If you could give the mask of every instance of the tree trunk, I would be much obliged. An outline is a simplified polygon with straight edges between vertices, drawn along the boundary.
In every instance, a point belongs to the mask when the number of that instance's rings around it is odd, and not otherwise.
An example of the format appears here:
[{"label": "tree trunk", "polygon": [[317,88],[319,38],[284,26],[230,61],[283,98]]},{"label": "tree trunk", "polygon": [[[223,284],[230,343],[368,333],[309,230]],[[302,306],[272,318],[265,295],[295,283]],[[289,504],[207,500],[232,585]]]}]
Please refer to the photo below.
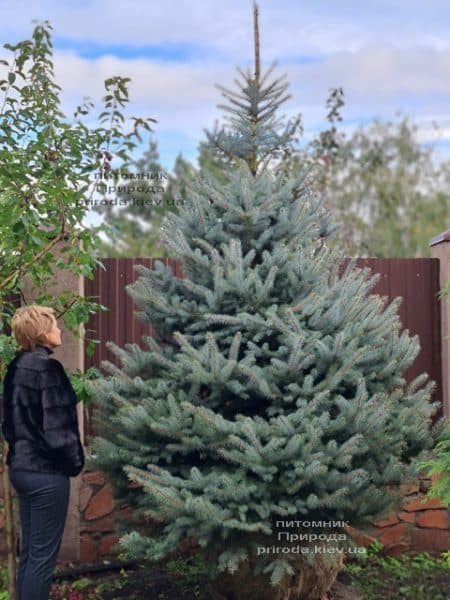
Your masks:
[{"label": "tree trunk", "polygon": [[277,587],[272,587],[270,583],[270,575],[254,575],[255,562],[258,558],[252,558],[251,563],[247,560],[241,564],[237,571],[233,574],[226,572],[220,574],[209,586],[209,591],[213,600],[326,600],[328,591],[335,580],[344,563],[344,553],[335,553],[330,555],[315,554],[315,560],[312,565],[308,563],[303,555],[298,555],[297,563],[290,563],[296,571],[294,575],[284,577]]},{"label": "tree trunk", "polygon": [[14,523],[12,505],[11,491],[8,473],[8,469],[6,462],[8,447],[7,442],[3,440],[2,447],[2,470],[3,492],[3,499],[5,515],[6,534],[8,558],[8,595],[10,600],[18,600],[16,581],[16,562],[15,539]]}]

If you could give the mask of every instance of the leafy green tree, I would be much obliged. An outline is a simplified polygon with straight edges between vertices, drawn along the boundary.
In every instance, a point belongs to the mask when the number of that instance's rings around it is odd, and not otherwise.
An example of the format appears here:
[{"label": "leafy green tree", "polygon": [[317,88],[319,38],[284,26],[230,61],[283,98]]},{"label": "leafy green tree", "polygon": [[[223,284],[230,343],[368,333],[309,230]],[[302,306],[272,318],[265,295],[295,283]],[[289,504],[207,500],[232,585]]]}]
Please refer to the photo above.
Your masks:
[{"label": "leafy green tree", "polygon": [[[433,456],[430,460],[422,462],[421,468],[426,469],[429,476],[435,475],[439,476],[433,482],[428,491],[428,496],[432,498],[437,497],[441,498],[442,503],[448,506],[450,503],[450,424],[445,433],[435,446]],[[443,302],[450,302],[450,281],[439,293],[438,297]]]},{"label": "leafy green tree", "polygon": [[434,450],[434,455],[432,459],[425,461],[421,464],[422,468],[427,469],[429,476],[438,475],[438,478],[434,480],[428,491],[428,497],[439,497],[444,505],[450,506],[450,427],[446,434],[438,441]]},{"label": "leafy green tree", "polygon": [[[104,360],[107,375],[90,385],[98,403],[94,418],[99,435],[92,440],[96,467],[107,473],[118,501],[130,504],[143,519],[142,528],[124,534],[120,542],[127,558],[161,560],[188,538],[197,538],[202,553],[216,579],[211,587],[226,597],[263,600],[276,597],[318,600],[326,593],[343,562],[345,520],[357,527],[378,517],[401,501],[396,485],[417,473],[417,461],[427,456],[444,425],[430,423],[438,403],[429,401],[435,385],[424,373],[408,384],[403,375],[419,352],[418,339],[401,330],[397,299],[387,307],[383,298],[369,293],[378,278],[351,262],[341,275],[342,253],[323,244],[335,228],[321,207],[321,198],[309,193],[308,168],[291,178],[269,168],[271,151],[275,156],[293,142],[294,127],[280,129],[259,114],[275,116],[286,89],[276,80],[260,79],[258,52],[254,76],[246,75],[240,90],[240,108],[233,102],[233,128],[214,137],[234,160],[224,184],[210,175],[195,179],[179,214],[169,214],[162,223],[170,252],[183,263],[185,279],[175,278],[171,269],[157,261],[155,271],[139,266],[139,280],[126,288],[138,306],[137,316],[154,327],[154,337],[144,336],[145,349],[134,343],[121,348],[109,341],[106,346],[120,359],[120,368]],[[286,520],[297,525],[294,536],[311,534],[307,522],[334,522],[331,540],[336,540],[339,552],[325,557],[305,541],[306,552],[296,553],[277,528]],[[270,547],[287,548],[289,553],[267,551]]]},{"label": "leafy green tree", "polygon": [[106,173],[104,179],[97,184],[108,192],[109,198],[94,208],[98,213],[104,215],[104,220],[109,236],[107,240],[102,242],[101,248],[102,256],[132,257],[147,256],[158,256],[156,245],[159,238],[159,228],[161,220],[167,209],[167,194],[164,189],[166,176],[159,161],[159,155],[156,141],[151,139],[148,149],[140,159],[131,162],[127,169],[120,168]]},{"label": "leafy green tree", "polygon": [[[1,65],[5,67],[6,77],[0,80],[0,250],[0,383],[4,379],[5,369],[17,350],[15,339],[6,334],[15,306],[12,299],[18,296],[23,304],[28,304],[24,289],[26,280],[33,285],[37,294],[32,302],[53,306],[57,318],[62,318],[67,329],[79,336],[79,326],[88,321],[90,314],[103,307],[69,289],[55,297],[40,290],[59,272],[65,270],[92,278],[92,273],[98,264],[98,228],[86,228],[81,223],[92,198],[96,171],[107,169],[108,158],[118,154],[124,161],[128,149],[132,149],[141,128],[149,129],[148,120],[136,119],[133,131],[125,133],[122,127],[123,116],[120,108],[128,102],[128,78],[112,77],[105,81],[104,109],[99,118],[107,127],[88,127],[81,118],[93,108],[93,103],[88,99],[76,109],[72,122],[61,112],[59,94],[61,88],[54,81],[52,56],[51,26],[47,20],[34,28],[32,39],[4,45],[12,54],[11,60],[2,60]],[[15,573],[15,551],[11,496],[6,464],[7,444],[4,440],[1,448],[3,469],[3,501],[6,521],[8,554],[9,598],[16,598]],[[92,352],[95,340],[88,340],[88,352]]]},{"label": "leafy green tree", "polygon": [[399,121],[383,123],[377,120],[360,128],[347,139],[335,129],[329,131],[332,144],[326,139],[315,141],[313,148],[319,172],[318,183],[324,196],[325,206],[333,213],[341,228],[332,245],[342,247],[349,256],[401,257],[416,257],[429,256],[429,240],[439,232],[450,226],[449,206],[450,196],[448,190],[450,163],[436,164],[431,149],[421,147],[417,140],[417,128],[407,117]]},{"label": "leafy green tree", "polygon": [[140,159],[130,162],[128,170],[120,168],[109,173],[99,185],[105,190],[111,190],[110,197],[94,209],[104,216],[106,239],[102,241],[100,248],[101,255],[105,257],[161,257],[166,255],[164,241],[161,237],[161,224],[164,217],[168,212],[178,212],[178,207],[186,198],[186,184],[193,178],[194,168],[179,154],[176,159],[172,173],[166,173],[160,164],[156,139],[152,138],[148,149]]}]

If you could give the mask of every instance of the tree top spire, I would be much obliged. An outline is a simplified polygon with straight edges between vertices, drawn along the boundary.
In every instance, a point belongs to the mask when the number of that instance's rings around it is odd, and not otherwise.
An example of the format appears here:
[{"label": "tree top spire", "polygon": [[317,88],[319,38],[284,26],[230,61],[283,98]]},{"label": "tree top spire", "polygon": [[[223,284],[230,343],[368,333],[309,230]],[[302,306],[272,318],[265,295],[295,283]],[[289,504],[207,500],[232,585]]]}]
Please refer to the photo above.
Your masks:
[{"label": "tree top spire", "polygon": [[258,6],[254,0],[253,6],[254,26],[254,40],[255,62],[255,83],[258,83],[260,78],[260,51],[259,32],[258,17],[259,11]]}]

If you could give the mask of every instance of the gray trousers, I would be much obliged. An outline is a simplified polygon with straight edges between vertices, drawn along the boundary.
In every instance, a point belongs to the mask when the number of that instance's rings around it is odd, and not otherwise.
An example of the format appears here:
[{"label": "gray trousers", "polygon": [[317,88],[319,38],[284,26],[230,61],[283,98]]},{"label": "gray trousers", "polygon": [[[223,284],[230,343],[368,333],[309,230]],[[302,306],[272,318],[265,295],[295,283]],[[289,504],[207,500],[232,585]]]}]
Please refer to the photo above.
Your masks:
[{"label": "gray trousers", "polygon": [[51,586],[51,577],[55,568],[63,534],[67,514],[70,491],[70,477],[62,474],[55,474],[21,470],[9,469],[9,478],[18,495],[21,529],[21,548],[18,572],[18,586],[19,600],[48,600]]}]

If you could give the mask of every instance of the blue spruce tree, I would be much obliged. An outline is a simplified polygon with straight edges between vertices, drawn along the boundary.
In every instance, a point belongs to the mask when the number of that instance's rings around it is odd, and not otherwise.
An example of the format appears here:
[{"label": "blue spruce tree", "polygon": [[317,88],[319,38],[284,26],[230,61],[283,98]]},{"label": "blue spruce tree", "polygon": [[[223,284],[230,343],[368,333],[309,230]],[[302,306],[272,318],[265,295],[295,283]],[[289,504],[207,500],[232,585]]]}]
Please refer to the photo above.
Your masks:
[{"label": "blue spruce tree", "polygon": [[290,599],[321,599],[342,565],[342,555],[327,557],[312,551],[311,540],[299,543],[315,530],[307,527],[315,522],[342,552],[345,521],[356,527],[380,516],[400,501],[395,486],[416,473],[418,462],[427,457],[443,429],[443,422],[430,423],[438,404],[430,401],[435,385],[424,373],[408,384],[403,375],[419,353],[419,341],[402,328],[397,312],[400,298],[386,305],[387,298],[369,293],[379,277],[356,267],[354,259],[340,272],[343,256],[324,243],[335,228],[317,196],[310,193],[307,164],[288,179],[272,168],[269,160],[292,150],[300,120],[282,125],[275,113],[285,98],[286,84],[260,76],[256,10],[255,6],[256,67],[253,75],[244,72],[239,94],[224,91],[230,102],[230,126],[209,134],[209,143],[230,158],[229,182],[221,183],[212,176],[194,179],[184,206],[164,219],[164,235],[173,256],[182,262],[185,276],[179,279],[159,261],[154,271],[138,265],[139,279],[127,289],[138,309],[135,316],[152,325],[156,335],[143,337],[144,348],[132,343],[121,349],[111,342],[106,345],[119,359],[121,368],[105,360],[102,366],[109,374],[92,384],[97,408],[94,418],[99,435],[92,442],[95,464],[109,476],[117,500],[129,504],[142,519],[140,528],[124,535],[120,542],[126,557],[157,561],[167,556],[185,540],[194,537],[212,572],[223,574],[215,579],[227,599],[283,598],[289,590]]}]

